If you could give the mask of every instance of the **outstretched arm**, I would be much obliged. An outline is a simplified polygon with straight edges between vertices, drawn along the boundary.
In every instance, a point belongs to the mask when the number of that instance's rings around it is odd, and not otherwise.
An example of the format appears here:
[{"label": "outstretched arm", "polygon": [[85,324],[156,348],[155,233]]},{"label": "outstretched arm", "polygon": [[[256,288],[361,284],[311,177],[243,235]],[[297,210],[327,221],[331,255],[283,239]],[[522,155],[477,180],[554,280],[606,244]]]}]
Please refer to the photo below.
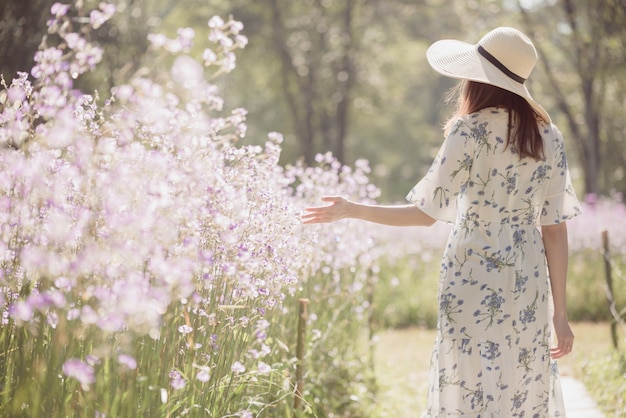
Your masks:
[{"label": "outstretched arm", "polygon": [[568,250],[567,231],[566,222],[560,224],[544,226],[542,228],[542,234],[546,256],[553,299],[554,303],[554,313],[553,322],[558,344],[552,351],[552,358],[559,358],[571,352],[573,346],[574,336],[569,324],[567,315],[566,296],[566,281],[568,265]]},{"label": "outstretched arm", "polygon": [[304,224],[325,223],[332,222],[346,218],[353,218],[386,225],[395,226],[431,226],[435,221],[435,219],[426,214],[414,205],[396,205],[392,206],[370,205],[353,202],[339,196],[331,196],[327,197],[323,197],[322,201],[332,203],[327,206],[305,208],[307,213],[302,218]]}]

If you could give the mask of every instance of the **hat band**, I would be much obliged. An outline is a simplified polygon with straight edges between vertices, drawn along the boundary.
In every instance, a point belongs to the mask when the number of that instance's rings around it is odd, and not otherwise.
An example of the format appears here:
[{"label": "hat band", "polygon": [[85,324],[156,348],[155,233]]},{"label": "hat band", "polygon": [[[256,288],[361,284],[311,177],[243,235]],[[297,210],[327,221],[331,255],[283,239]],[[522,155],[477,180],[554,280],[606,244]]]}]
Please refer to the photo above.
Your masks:
[{"label": "hat band", "polygon": [[480,55],[481,55],[500,70],[506,75],[510,78],[519,83],[523,85],[526,79],[516,74],[511,71],[503,64],[496,58],[483,48],[482,46],[478,45],[478,51]]}]

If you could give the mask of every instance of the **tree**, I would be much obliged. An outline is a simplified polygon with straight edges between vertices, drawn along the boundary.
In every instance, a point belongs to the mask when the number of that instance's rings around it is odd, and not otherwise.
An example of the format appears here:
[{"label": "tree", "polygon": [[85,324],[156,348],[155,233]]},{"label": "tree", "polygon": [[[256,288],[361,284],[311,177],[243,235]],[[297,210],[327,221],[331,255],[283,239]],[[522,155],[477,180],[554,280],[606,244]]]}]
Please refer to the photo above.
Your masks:
[{"label": "tree", "polygon": [[55,0],[5,0],[0,3],[0,72],[8,81],[16,76],[18,71],[29,72],[34,62],[33,57],[43,37],[47,32],[46,21],[49,17],[50,8]]},{"label": "tree", "polygon": [[312,163],[316,153],[325,150],[332,151],[339,160],[345,160],[345,141],[348,131],[351,102],[357,74],[356,57],[361,46],[359,34],[362,28],[366,1],[360,0],[335,1],[313,0],[294,2],[283,0],[264,0],[255,2],[241,1],[229,3],[225,11],[234,15],[244,23],[247,35],[263,53],[255,56],[257,67],[268,69],[275,78],[272,85],[280,95],[268,94],[282,103],[282,110],[288,117],[290,128],[298,137],[299,151],[307,163]]},{"label": "tree", "polygon": [[[249,109],[250,129],[259,130],[262,138],[263,129],[285,132],[284,161],[291,161],[302,156],[310,164],[316,153],[330,151],[347,163],[359,158],[368,158],[375,168],[376,181],[392,199],[400,199],[425,171],[433,156],[432,149],[440,144],[441,96],[454,82],[438,76],[428,67],[424,53],[429,43],[444,35],[457,34],[470,25],[461,25],[456,10],[461,8],[449,0],[418,2],[402,0],[355,0],[348,2],[333,0],[309,0],[304,2],[235,0],[230,2],[215,0],[211,2],[211,12],[223,15],[232,14],[244,23],[244,32],[251,42],[238,59],[240,64],[231,79],[241,97],[229,96],[229,103],[235,101]],[[437,18],[442,9],[450,10],[452,5],[455,12],[445,20]],[[202,15],[204,3],[192,3],[197,15]],[[471,21],[471,16],[465,11],[465,18]],[[476,15],[481,11],[478,7],[472,12]]]},{"label": "tree", "polygon": [[[110,87],[126,80],[143,65],[143,57],[148,47],[147,35],[175,8],[172,2],[152,0],[117,0],[110,2],[116,5],[116,13],[112,21],[107,22],[93,32],[92,39],[105,48],[105,55],[103,62],[93,73],[85,74],[76,81],[76,86],[87,92],[98,90],[104,96],[108,96]],[[0,57],[5,57],[0,62],[0,73],[8,81],[15,77],[18,71],[29,73],[34,63],[34,55],[41,43],[47,41],[48,33],[47,22],[51,16],[51,7],[57,0],[6,0],[0,3]],[[83,2],[97,4],[97,0],[83,0]],[[73,16],[78,19],[88,16]]]},{"label": "tree", "polygon": [[[617,185],[612,177],[618,167],[622,167],[626,161],[624,151],[616,152],[614,146],[624,133],[623,113],[624,109],[624,98],[615,92],[624,91],[624,48],[626,41],[626,2],[622,0],[613,0],[598,2],[582,0],[561,0],[553,6],[545,6],[538,10],[529,10],[518,4],[525,23],[534,38],[541,40],[537,44],[543,67],[551,88],[554,103],[566,119],[569,133],[574,141],[579,163],[583,171],[585,193],[606,192]],[[554,25],[544,25],[546,10],[559,22]],[[623,172],[617,171],[618,183],[623,188]]]}]

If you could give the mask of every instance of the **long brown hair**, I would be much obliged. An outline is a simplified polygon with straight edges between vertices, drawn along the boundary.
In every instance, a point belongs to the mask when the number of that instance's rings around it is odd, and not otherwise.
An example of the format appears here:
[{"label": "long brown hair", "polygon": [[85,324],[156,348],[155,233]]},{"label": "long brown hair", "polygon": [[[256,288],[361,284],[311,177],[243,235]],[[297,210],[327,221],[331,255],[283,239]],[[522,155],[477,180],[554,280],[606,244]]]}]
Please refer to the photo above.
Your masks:
[{"label": "long brown hair", "polygon": [[447,99],[456,100],[456,110],[454,116],[445,124],[445,132],[448,133],[459,116],[467,115],[488,107],[500,107],[508,109],[508,127],[506,143],[507,147],[511,146],[519,154],[520,158],[529,157],[538,160],[543,158],[543,140],[539,131],[538,122],[539,116],[532,107],[523,97],[493,85],[467,80],[463,80],[449,92]]}]

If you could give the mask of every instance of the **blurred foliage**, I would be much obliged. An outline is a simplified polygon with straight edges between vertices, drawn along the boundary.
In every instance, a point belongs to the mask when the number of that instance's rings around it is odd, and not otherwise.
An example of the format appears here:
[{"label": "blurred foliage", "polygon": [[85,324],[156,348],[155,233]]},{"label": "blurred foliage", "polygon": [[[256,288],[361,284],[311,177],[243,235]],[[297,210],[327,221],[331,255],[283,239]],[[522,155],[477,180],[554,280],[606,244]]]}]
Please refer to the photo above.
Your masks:
[{"label": "blurred foliage", "polygon": [[[331,151],[349,165],[359,158],[368,158],[374,170],[373,181],[383,190],[382,200],[399,201],[427,169],[442,139],[440,125],[451,112],[441,99],[455,82],[435,74],[426,63],[424,53],[429,44],[440,38],[455,38],[474,42],[494,26],[509,25],[521,28],[534,39],[542,58],[528,85],[532,93],[549,111],[565,136],[578,194],[625,191],[626,148],[622,145],[626,130],[626,67],[624,61],[626,34],[626,0],[595,2],[591,0],[475,0],[464,2],[449,0],[305,0],[297,2],[280,0],[115,0],[118,15],[98,31],[98,40],[107,50],[102,67],[77,81],[84,90],[98,89],[101,97],[107,97],[109,86],[121,83],[144,66],[164,65],[168,63],[145,62],[146,34],[160,31],[172,37],[178,27],[193,27],[196,33],[198,55],[205,47],[207,21],[212,15],[233,16],[244,23],[249,45],[239,56],[237,71],[217,83],[229,90],[226,106],[248,108],[249,142],[263,141],[268,131],[279,131],[285,135],[283,163],[303,158],[310,163],[315,153]],[[42,33],[51,0],[8,0],[0,4],[0,55],[10,58],[1,61],[0,70],[7,79],[18,70],[27,70]]]},{"label": "blurred foliage", "polygon": [[[381,266],[380,278],[374,290],[373,323],[377,328],[400,328],[418,325],[429,328],[436,328],[437,314],[437,274],[439,258],[425,263],[416,256]],[[588,248],[575,251],[571,258],[568,279],[568,316],[571,322],[596,321],[610,322],[612,317],[607,307],[603,261],[601,254]],[[622,277],[615,280],[614,291],[617,307],[626,306],[626,280]],[[614,275],[623,270],[626,263],[623,255],[614,257],[615,270]]]},{"label": "blurred foliage", "polygon": [[[571,148],[575,150],[582,184],[579,190],[586,193],[606,193],[614,188],[624,193],[624,165],[626,154],[623,145],[626,124],[623,117],[616,114],[623,114],[625,104],[626,72],[624,47],[626,43],[626,0],[610,0],[599,2],[587,0],[561,0],[553,2],[537,2],[541,7],[519,8],[524,28],[536,42],[541,57],[539,74],[533,89],[551,109],[551,113],[568,136]],[[547,20],[557,23],[548,25],[541,24]]]},{"label": "blurred foliage", "polygon": [[373,291],[373,312],[371,324],[375,330],[380,330],[396,328],[406,328],[416,326],[429,329],[436,329],[438,315],[437,310],[437,279],[440,267],[440,259],[434,258],[427,263],[418,256],[414,256],[395,263],[386,263],[381,266],[380,279]]},{"label": "blurred foliage", "polygon": [[28,1],[18,0],[4,0],[0,5],[0,72],[8,81],[17,75],[17,71],[24,71],[28,72],[34,63],[33,57],[46,31],[46,21],[49,17],[49,9],[55,0],[32,0]]}]

